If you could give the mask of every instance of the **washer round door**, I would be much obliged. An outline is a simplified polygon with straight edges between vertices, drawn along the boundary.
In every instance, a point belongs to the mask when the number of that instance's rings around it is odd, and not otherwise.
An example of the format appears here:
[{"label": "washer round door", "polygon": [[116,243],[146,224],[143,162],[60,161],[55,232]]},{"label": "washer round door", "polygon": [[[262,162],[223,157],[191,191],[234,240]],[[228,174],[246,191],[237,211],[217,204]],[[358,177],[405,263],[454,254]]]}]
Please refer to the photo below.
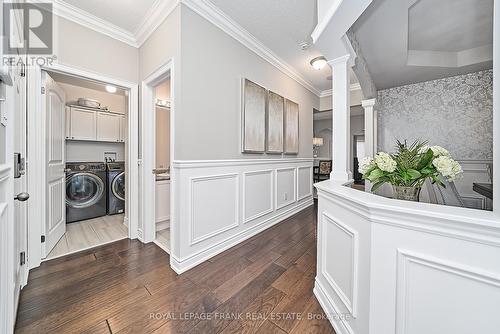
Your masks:
[{"label": "washer round door", "polygon": [[85,172],[77,173],[71,175],[66,178],[66,204],[71,207],[76,208],[87,208],[97,203],[103,197],[105,190],[105,184],[97,175]]},{"label": "washer round door", "polygon": [[113,195],[117,198],[123,201],[125,201],[125,172],[122,172],[119,174],[113,179],[111,188],[112,190]]}]

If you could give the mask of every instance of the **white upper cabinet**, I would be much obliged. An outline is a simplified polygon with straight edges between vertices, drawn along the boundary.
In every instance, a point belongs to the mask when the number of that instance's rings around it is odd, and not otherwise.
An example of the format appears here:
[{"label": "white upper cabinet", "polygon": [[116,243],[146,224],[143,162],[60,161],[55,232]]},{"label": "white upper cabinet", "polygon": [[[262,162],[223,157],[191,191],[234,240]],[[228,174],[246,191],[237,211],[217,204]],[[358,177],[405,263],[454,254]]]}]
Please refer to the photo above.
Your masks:
[{"label": "white upper cabinet", "polygon": [[71,108],[71,122],[70,126],[71,130],[71,136],[70,136],[72,140],[96,140],[96,112],[92,110],[83,109],[75,108]]},{"label": "white upper cabinet", "polygon": [[121,142],[121,120],[122,116],[114,114],[102,112],[97,112],[97,141],[117,142]]},{"label": "white upper cabinet", "polygon": [[106,142],[125,142],[126,136],[126,117],[122,114],[113,113],[84,108],[69,106],[71,107],[66,107],[66,139],[71,140],[99,141]]}]

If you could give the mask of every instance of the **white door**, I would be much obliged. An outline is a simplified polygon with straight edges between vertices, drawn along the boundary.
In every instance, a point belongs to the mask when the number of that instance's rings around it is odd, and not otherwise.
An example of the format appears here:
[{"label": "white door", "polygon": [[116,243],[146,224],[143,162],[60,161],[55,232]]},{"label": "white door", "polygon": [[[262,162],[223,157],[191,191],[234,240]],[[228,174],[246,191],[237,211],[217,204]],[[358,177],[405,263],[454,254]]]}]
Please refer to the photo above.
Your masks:
[{"label": "white door", "polygon": [[[16,267],[15,242],[14,199],[13,162],[14,146],[14,122],[13,118],[14,112],[14,89],[12,85],[7,86],[6,84],[0,81],[0,333],[9,333],[13,332],[16,306],[15,302],[16,298],[15,272]],[[0,68],[4,75],[6,73],[5,68]]]},{"label": "white door", "polygon": [[46,72],[42,72],[42,81],[45,89],[45,93],[43,99],[45,109],[46,125],[46,199],[47,206],[46,211],[45,241],[42,245],[42,257],[46,257],[66,231],[65,184],[65,94],[62,90]]},{"label": "white door", "polygon": [[120,120],[121,116],[109,113],[101,112],[97,112],[97,141],[117,142],[121,141],[120,140],[120,124],[121,126]]}]

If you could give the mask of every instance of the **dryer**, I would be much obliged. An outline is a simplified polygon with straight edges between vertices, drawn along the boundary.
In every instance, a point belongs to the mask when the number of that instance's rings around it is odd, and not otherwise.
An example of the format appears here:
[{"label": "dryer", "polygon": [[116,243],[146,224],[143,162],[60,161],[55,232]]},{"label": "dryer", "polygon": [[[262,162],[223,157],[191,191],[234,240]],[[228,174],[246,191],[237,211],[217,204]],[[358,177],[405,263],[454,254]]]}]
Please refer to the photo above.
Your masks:
[{"label": "dryer", "polygon": [[123,213],[125,212],[125,166],[124,162],[115,162],[107,164],[107,184],[108,182],[107,193],[108,200],[107,207],[107,214],[111,215]]},{"label": "dryer", "polygon": [[82,220],[94,218],[106,215],[106,165],[103,163],[74,162],[66,164],[66,222],[70,223]]}]

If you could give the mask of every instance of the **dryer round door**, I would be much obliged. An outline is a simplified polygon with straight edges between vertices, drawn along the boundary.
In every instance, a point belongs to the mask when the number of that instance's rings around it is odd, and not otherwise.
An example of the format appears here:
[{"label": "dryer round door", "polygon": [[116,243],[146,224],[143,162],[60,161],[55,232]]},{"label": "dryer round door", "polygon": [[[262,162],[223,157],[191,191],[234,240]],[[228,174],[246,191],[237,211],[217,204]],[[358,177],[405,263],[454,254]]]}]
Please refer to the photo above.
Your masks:
[{"label": "dryer round door", "polygon": [[97,175],[85,172],[77,173],[71,175],[66,178],[66,204],[71,207],[76,208],[87,208],[97,203],[102,197],[105,191],[105,184]]},{"label": "dryer round door", "polygon": [[125,172],[121,172],[113,179],[111,188],[112,190],[113,195],[117,198],[123,201],[125,201]]}]

